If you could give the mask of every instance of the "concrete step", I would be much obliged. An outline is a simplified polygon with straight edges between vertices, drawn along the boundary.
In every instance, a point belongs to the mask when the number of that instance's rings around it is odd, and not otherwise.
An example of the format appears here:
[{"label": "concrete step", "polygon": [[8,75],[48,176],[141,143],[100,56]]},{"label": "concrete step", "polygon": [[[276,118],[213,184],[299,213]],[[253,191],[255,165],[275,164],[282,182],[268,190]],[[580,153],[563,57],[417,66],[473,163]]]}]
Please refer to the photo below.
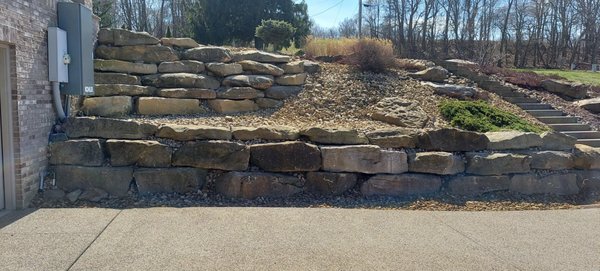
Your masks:
[{"label": "concrete step", "polygon": [[600,138],[600,132],[596,131],[565,131],[564,134],[574,137],[578,139],[596,139]]},{"label": "concrete step", "polygon": [[553,109],[551,105],[547,104],[537,103],[517,103],[516,105],[520,107],[525,110],[544,110]]},{"label": "concrete step", "polygon": [[600,138],[595,138],[597,139],[579,139],[577,142],[577,144],[581,144],[586,145],[593,147],[599,147],[600,149]]},{"label": "concrete step", "polygon": [[497,91],[493,93],[495,93],[503,97],[526,97],[526,95],[522,93],[518,92],[508,91]]},{"label": "concrete step", "polygon": [[538,103],[539,101],[535,99],[527,97],[503,97],[503,99],[511,103]]},{"label": "concrete step", "polygon": [[590,125],[578,123],[574,123],[572,124],[551,124],[547,126],[549,126],[556,131],[590,131],[591,129]]},{"label": "concrete step", "polygon": [[547,116],[545,117],[537,117],[539,118],[537,119],[546,124],[564,124],[577,123],[579,119],[575,117],[565,116]]},{"label": "concrete step", "polygon": [[565,115],[562,111],[551,109],[549,110],[526,110],[527,112],[533,116],[538,117],[557,116],[561,116]]}]

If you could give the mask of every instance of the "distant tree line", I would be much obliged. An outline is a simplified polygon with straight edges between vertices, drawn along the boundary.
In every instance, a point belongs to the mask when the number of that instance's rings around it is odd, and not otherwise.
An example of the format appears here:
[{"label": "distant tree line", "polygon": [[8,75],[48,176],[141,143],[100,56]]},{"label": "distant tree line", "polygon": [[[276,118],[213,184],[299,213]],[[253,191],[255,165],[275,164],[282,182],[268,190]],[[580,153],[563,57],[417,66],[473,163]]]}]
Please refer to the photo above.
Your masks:
[{"label": "distant tree line", "polygon": [[193,37],[201,43],[218,45],[229,44],[244,46],[248,46],[255,42],[259,45],[263,42],[255,39],[255,31],[262,21],[271,19],[287,22],[293,26],[293,40],[297,47],[302,46],[311,29],[311,24],[307,12],[307,6],[305,2],[296,3],[292,0],[151,0],[94,0],[94,13],[100,17],[102,27],[115,27],[148,32],[158,37],[164,37],[168,33],[174,37]]},{"label": "distant tree line", "polygon": [[[600,39],[600,0],[364,0],[363,34],[367,36],[392,40],[398,54],[407,57],[419,57],[435,59],[454,57],[469,59],[485,64],[522,67],[530,66],[553,67],[566,67],[573,63],[582,63],[595,64],[599,62],[598,50]],[[358,18],[354,16],[341,22],[338,28],[327,29],[316,26],[312,28],[314,35],[328,37],[357,37]]]}]

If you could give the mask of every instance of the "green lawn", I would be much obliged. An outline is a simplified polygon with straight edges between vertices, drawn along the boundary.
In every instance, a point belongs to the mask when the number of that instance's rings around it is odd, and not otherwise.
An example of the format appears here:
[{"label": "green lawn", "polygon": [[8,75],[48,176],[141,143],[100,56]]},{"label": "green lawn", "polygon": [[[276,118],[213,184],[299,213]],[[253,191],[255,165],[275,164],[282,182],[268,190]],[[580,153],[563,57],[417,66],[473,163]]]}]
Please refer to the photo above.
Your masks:
[{"label": "green lawn", "polygon": [[518,71],[532,71],[539,74],[544,75],[557,75],[571,81],[578,82],[589,85],[600,86],[600,72],[582,71],[561,70],[551,69],[515,69]]}]

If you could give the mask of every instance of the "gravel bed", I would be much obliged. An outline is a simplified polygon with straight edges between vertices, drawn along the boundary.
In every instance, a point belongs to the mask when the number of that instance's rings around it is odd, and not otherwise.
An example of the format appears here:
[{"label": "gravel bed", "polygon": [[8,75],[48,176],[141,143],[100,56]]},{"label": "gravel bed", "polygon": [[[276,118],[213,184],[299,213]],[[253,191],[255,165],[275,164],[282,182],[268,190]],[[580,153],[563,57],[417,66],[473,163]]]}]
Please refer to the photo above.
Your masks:
[{"label": "gravel bed", "polygon": [[417,210],[440,211],[504,211],[573,209],[584,205],[600,203],[600,195],[555,196],[539,195],[535,196],[515,195],[505,192],[490,193],[482,196],[462,197],[443,193],[435,196],[425,197],[398,198],[392,197],[375,197],[365,198],[356,190],[351,190],[340,196],[321,196],[304,193],[285,199],[274,199],[260,198],[253,200],[228,199],[216,194],[201,192],[185,194],[150,194],[146,195],[132,194],[124,198],[111,198],[96,202],[81,201],[71,202],[67,200],[46,200],[41,192],[32,202],[30,207],[39,208],[116,208],[120,209],[135,208],[166,207],[285,207],[379,209]]}]

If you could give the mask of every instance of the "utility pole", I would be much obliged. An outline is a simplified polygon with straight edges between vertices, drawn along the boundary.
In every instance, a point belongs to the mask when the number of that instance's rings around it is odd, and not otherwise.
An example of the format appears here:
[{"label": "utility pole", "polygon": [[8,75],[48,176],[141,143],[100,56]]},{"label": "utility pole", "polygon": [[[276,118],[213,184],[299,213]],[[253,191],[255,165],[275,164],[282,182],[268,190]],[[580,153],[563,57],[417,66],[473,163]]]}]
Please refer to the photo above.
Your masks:
[{"label": "utility pole", "polygon": [[362,0],[359,0],[359,10],[358,27],[358,34],[360,40],[362,37],[362,9],[363,7]]}]

